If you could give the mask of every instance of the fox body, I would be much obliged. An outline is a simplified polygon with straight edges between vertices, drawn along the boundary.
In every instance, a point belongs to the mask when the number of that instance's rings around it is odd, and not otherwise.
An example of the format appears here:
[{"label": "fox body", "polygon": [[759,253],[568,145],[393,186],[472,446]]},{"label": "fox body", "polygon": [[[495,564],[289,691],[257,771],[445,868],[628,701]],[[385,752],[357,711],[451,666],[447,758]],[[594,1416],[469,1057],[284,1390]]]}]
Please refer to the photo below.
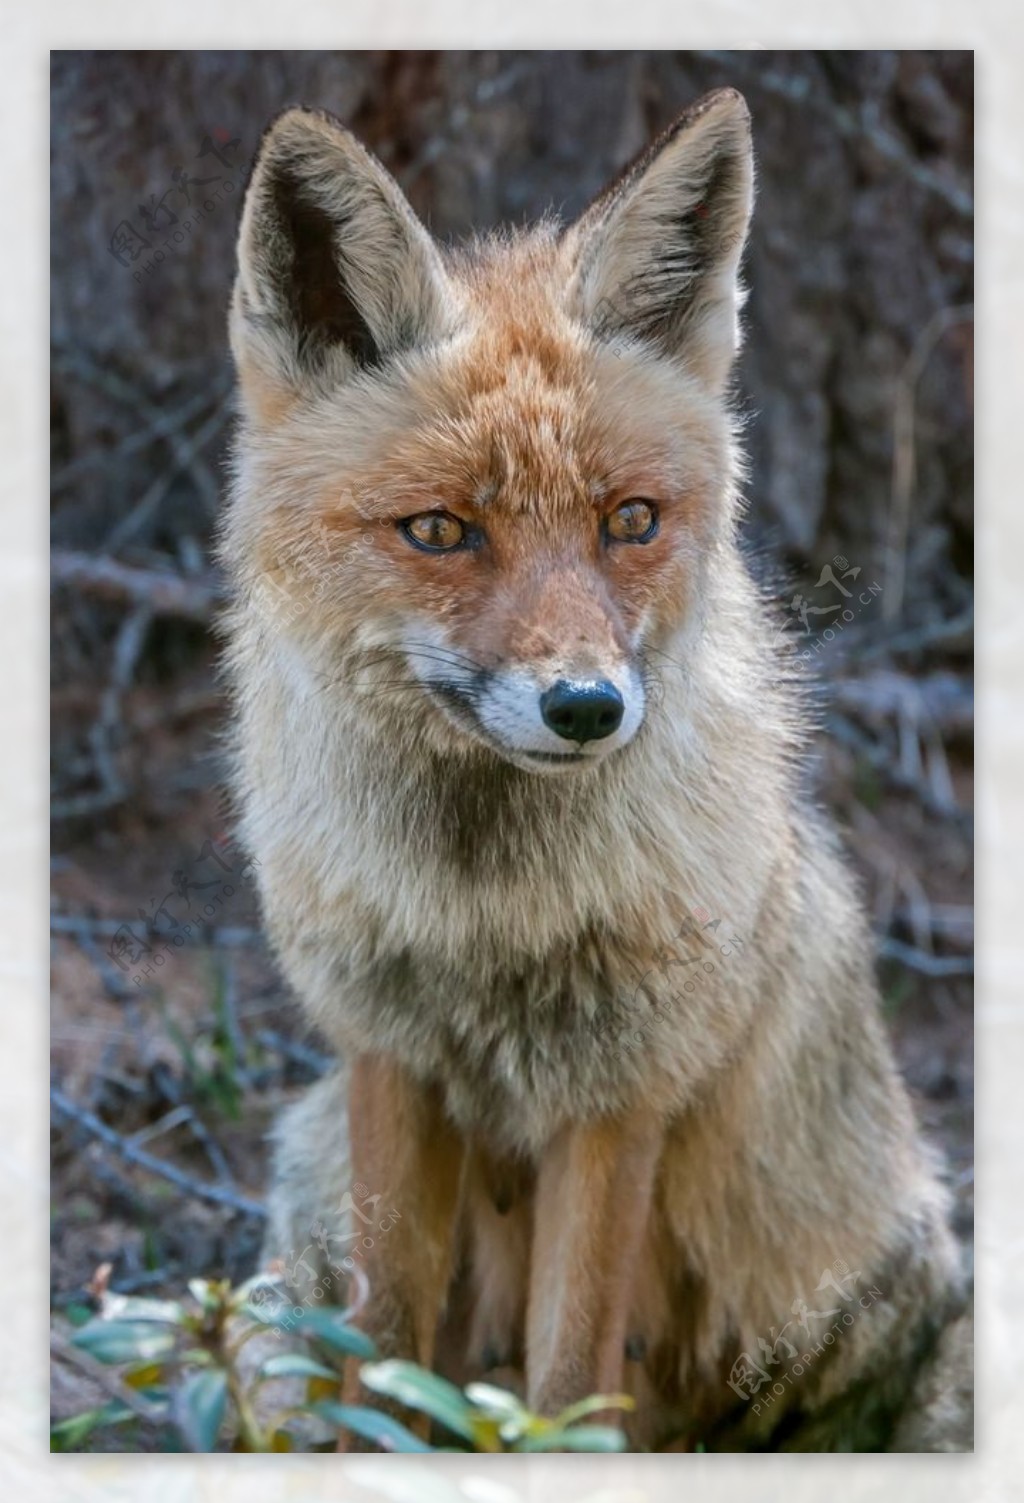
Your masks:
[{"label": "fox body", "polygon": [[330,116],[290,109],[267,130],[245,198],[231,324],[242,411],[221,553],[233,583],[228,662],[238,721],[236,781],[246,841],[259,856],[267,926],[289,981],[344,1065],[286,1114],[278,1130],[270,1252],[293,1255],[356,1182],[400,1215],[364,1254],[370,1297],[362,1318],[383,1350],[467,1375],[503,1365],[521,1371],[529,1401],[548,1413],[593,1391],[634,1391],[633,1443],[831,1449],[964,1447],[962,1279],[937,1168],[918,1133],[879,1018],[869,931],[830,829],[800,791],[801,708],[737,545],[741,462],[727,393],[742,301],[737,276],[753,198],[749,116],[741,97],[727,89],[708,96],[651,146],[580,218],[442,251],[429,237],[384,169]]}]

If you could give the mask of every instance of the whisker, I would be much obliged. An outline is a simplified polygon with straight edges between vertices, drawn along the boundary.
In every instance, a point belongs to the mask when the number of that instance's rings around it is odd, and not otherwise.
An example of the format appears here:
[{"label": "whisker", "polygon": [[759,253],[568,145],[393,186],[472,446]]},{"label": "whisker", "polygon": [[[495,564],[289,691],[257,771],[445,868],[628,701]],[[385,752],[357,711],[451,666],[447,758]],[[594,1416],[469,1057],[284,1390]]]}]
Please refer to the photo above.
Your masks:
[{"label": "whisker", "polygon": [[422,681],[414,678],[370,679],[360,680],[356,675],[346,675],[330,679],[325,687],[344,687],[365,693],[388,689],[412,688],[423,689]]},{"label": "whisker", "polygon": [[376,650],[372,653],[363,653],[353,667],[370,667],[384,663],[392,662],[396,663],[403,658],[413,657],[432,664],[476,673],[483,671],[481,665],[476,664],[469,657],[429,645],[418,646],[413,643],[400,648]]},{"label": "whisker", "polygon": [[678,659],[660,649],[648,644],[646,644],[643,650],[646,653],[652,653],[670,663],[683,674],[687,672],[685,665]]},{"label": "whisker", "polygon": [[421,654],[431,653],[441,658],[468,668],[474,672],[487,672],[487,666],[470,655],[457,649],[433,643],[423,643],[415,640],[408,644],[403,644],[404,650],[408,651],[413,650]]},{"label": "whisker", "polygon": [[[441,688],[445,686],[442,681],[433,686],[417,678],[400,678],[371,680],[360,683],[357,668],[354,672],[329,676],[314,693],[321,694],[332,689],[348,688],[356,691],[363,702],[388,695],[397,695],[404,691],[425,696],[431,687]],[[475,702],[480,696],[480,691],[472,686],[458,684],[457,688],[460,695],[469,703]]]}]

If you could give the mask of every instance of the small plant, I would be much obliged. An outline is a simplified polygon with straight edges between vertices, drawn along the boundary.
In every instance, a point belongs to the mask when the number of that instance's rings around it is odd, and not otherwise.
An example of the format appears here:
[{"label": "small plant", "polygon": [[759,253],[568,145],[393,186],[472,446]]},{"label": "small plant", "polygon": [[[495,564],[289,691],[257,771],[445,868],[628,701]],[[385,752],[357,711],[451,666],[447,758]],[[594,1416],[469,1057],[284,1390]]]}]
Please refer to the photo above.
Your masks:
[{"label": "small plant", "polygon": [[212,1016],[191,1039],[171,1014],[164,993],[158,989],[153,994],[164,1029],[179,1055],[183,1074],[189,1093],[200,1107],[212,1107],[231,1121],[239,1120],[244,1089],[244,1075],[247,1061],[241,1057],[236,1037],[230,1025],[226,973],[222,965],[211,973]]},{"label": "small plant", "polygon": [[[228,1281],[190,1280],[188,1300],[162,1300],[118,1295],[105,1289],[106,1270],[100,1270],[95,1286],[101,1312],[76,1330],[71,1343],[100,1363],[119,1368],[124,1396],[52,1426],[51,1447],[55,1450],[79,1450],[96,1430],[146,1418],[170,1429],[176,1442],[188,1451],[209,1452],[219,1447],[250,1452],[290,1451],[302,1443],[302,1422],[316,1421],[330,1430],[350,1432],[388,1452],[463,1450],[482,1452],[563,1450],[620,1451],[625,1447],[621,1430],[609,1425],[580,1423],[599,1410],[633,1407],[628,1395],[592,1396],[551,1419],[534,1414],[511,1393],[483,1382],[462,1389],[409,1361],[378,1360],[371,1340],[350,1323],[358,1308],[272,1306],[259,1299],[278,1283],[278,1275],[261,1274],[234,1289]],[[431,1445],[387,1412],[340,1402],[339,1358],[363,1358],[360,1377],[370,1391],[426,1416],[452,1436],[452,1445]],[[250,1338],[273,1329],[302,1338],[304,1350],[281,1350],[247,1365],[239,1359]],[[273,1410],[261,1402],[263,1386],[283,1379],[305,1379],[305,1400]]]}]

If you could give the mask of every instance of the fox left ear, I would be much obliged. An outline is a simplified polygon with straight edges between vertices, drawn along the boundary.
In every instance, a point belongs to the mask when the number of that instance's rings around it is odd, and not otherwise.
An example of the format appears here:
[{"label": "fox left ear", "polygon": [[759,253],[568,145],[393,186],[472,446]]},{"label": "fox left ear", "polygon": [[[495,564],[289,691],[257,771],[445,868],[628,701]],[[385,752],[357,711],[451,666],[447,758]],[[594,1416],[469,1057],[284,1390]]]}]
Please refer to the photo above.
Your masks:
[{"label": "fox left ear", "polygon": [[276,118],[263,137],[248,187],[238,236],[238,265],[229,328],[245,410],[259,421],[271,422],[303,394],[331,388],[443,332],[452,294],[438,249],[388,172],[341,124],[326,113],[291,107]]},{"label": "fox left ear", "polygon": [[738,275],[753,201],[753,164],[749,112],[741,94],[727,87],[708,94],[656,139],[609,189],[589,207],[568,233],[568,246],[575,259],[572,295],[579,316],[600,336],[622,334],[635,336],[678,358],[710,388],[722,391],[739,344],[738,313],[743,301]]}]

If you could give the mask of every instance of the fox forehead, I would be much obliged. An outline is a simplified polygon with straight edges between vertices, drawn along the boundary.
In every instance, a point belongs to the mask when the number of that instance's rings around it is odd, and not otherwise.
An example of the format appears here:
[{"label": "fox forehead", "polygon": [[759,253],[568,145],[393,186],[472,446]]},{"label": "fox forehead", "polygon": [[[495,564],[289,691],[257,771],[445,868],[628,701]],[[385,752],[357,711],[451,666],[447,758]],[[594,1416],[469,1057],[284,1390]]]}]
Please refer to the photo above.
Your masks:
[{"label": "fox forehead", "polygon": [[679,485],[723,456],[715,437],[725,438],[722,412],[697,384],[644,351],[616,351],[601,342],[572,315],[569,275],[557,245],[542,231],[517,242],[484,242],[458,256],[453,269],[464,299],[465,333],[426,362],[415,394],[422,418],[408,435],[427,474],[436,464],[445,483],[464,470],[470,473],[472,498],[478,505],[531,511],[541,507],[549,521],[560,504],[591,506],[625,487],[633,492]]},{"label": "fox forehead", "polygon": [[272,437],[273,467],[309,475],[309,499],[330,518],[354,511],[366,519],[448,505],[536,518],[550,525],[576,518],[626,495],[709,497],[721,488],[729,464],[730,432],[727,410],[683,373],[640,351],[612,351],[575,324],[548,288],[529,302],[492,279],[486,289],[478,285],[464,325],[449,339],[413,352],[382,376],[347,387],[288,418]]}]

